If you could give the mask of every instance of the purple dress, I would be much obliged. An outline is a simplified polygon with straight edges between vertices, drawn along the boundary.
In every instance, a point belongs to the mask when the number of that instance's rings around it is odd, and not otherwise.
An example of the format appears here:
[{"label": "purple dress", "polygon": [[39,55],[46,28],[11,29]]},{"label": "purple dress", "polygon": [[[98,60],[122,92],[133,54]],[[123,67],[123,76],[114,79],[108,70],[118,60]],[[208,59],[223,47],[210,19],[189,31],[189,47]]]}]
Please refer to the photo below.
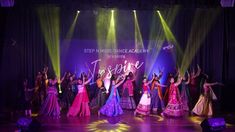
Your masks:
[{"label": "purple dress", "polygon": [[40,111],[40,115],[47,116],[55,117],[59,117],[60,115],[60,107],[58,102],[57,93],[58,95],[56,86],[57,82],[56,84],[50,84],[47,91],[47,95],[45,100],[42,106]]},{"label": "purple dress", "polygon": [[120,99],[117,88],[116,89],[113,85],[112,87],[112,90],[110,95],[107,101],[106,100],[106,104],[100,109],[100,113],[107,116],[111,117],[112,116],[117,116],[123,114],[123,111],[119,103],[120,103]]}]

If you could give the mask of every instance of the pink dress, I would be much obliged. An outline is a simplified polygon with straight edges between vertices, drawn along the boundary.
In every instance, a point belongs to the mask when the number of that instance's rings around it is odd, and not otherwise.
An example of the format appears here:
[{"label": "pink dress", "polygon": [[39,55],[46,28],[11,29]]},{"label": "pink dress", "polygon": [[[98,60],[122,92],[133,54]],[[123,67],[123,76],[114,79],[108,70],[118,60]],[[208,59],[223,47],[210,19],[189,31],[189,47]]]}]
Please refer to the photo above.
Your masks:
[{"label": "pink dress", "polygon": [[181,100],[180,99],[179,91],[177,86],[174,85],[176,84],[172,84],[170,85],[169,94],[169,101],[164,111],[163,112],[164,115],[174,117],[179,117],[184,115],[184,112]]},{"label": "pink dress", "polygon": [[77,85],[78,91],[78,92],[67,114],[67,116],[73,116],[73,117],[78,115],[81,116],[90,116],[90,111],[89,104],[88,106],[89,101],[86,89],[84,85]]}]

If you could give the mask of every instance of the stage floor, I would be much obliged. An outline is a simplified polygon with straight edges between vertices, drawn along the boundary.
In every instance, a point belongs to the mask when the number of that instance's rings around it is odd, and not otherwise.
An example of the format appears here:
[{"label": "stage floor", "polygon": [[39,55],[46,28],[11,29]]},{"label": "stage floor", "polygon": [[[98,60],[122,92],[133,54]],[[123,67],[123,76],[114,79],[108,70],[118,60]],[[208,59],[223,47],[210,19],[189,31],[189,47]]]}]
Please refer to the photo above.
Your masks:
[{"label": "stage floor", "polygon": [[[109,117],[93,115],[89,117],[71,117],[67,118],[64,113],[59,119],[48,118],[44,117],[37,118],[41,124],[41,131],[46,132],[66,132],[64,131],[71,132],[94,132],[92,131],[99,132],[107,131],[116,132],[149,132],[153,131],[166,132],[195,132],[202,131],[200,124],[205,118],[194,116],[186,116],[182,118],[164,118],[158,115],[151,115],[147,117],[137,117],[133,116],[133,111],[124,111],[123,115],[116,117]],[[1,124],[0,130],[1,132],[10,131],[16,131],[16,122],[12,122],[8,123]],[[231,124],[227,124],[227,129],[226,127],[225,132],[230,132],[235,131],[235,126]]]}]

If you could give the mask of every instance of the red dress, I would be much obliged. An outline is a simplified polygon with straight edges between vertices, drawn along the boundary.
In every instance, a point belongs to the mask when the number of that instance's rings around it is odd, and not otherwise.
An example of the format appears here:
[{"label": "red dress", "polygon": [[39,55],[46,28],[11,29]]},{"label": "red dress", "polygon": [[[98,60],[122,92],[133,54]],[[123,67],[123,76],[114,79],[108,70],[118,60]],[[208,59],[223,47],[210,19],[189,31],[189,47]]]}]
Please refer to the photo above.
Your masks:
[{"label": "red dress", "polygon": [[75,116],[79,115],[80,116],[90,116],[90,109],[88,104],[89,102],[89,100],[86,89],[84,85],[77,85],[78,91],[78,92],[69,110],[67,114],[67,116]]},{"label": "red dress", "polygon": [[163,111],[164,115],[168,116],[177,117],[183,116],[184,112],[181,100],[180,99],[179,91],[177,85],[176,87],[174,83],[170,85],[169,94],[169,101],[167,105],[165,110]]}]

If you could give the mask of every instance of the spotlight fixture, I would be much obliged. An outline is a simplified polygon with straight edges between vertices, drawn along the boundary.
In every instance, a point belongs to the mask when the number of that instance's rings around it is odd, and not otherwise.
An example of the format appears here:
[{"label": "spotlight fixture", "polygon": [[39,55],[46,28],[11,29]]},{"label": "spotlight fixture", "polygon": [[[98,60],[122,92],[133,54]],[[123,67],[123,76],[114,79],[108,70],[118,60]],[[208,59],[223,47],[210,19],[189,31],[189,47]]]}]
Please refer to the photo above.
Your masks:
[{"label": "spotlight fixture", "polygon": [[77,10],[77,14],[81,13],[79,12],[81,11]]},{"label": "spotlight fixture", "polygon": [[134,13],[136,13],[136,10],[133,10]]},{"label": "spotlight fixture", "polygon": [[159,12],[161,11],[157,10],[158,13],[161,13]]},{"label": "spotlight fixture", "polygon": [[234,6],[234,2],[235,0],[220,0],[220,3],[222,7],[233,7]]}]

